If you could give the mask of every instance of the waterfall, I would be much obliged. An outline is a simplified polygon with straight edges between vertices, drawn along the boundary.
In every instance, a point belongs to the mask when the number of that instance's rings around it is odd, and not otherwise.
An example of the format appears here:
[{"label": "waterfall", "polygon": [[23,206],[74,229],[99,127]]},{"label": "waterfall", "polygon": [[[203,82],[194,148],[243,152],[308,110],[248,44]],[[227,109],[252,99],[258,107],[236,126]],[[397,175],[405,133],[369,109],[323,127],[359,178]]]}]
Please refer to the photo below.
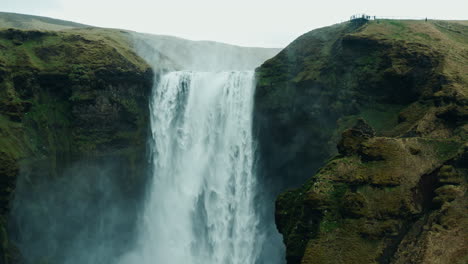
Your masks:
[{"label": "waterfall", "polygon": [[260,219],[255,209],[254,202],[257,187],[253,168],[255,151],[252,136],[252,121],[254,82],[254,71],[238,71],[236,72],[172,72],[164,75],[154,88],[151,104],[152,154],[153,176],[142,224],[137,250],[127,257],[125,263],[190,264],[255,264],[259,256],[264,237],[259,227]]}]

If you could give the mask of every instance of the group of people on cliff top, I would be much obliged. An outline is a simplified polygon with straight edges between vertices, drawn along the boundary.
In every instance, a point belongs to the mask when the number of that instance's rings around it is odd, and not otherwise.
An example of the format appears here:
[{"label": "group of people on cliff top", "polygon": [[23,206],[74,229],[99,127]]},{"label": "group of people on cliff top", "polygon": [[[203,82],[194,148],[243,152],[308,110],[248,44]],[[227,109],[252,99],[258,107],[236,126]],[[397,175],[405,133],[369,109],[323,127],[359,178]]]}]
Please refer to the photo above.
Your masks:
[{"label": "group of people on cliff top", "polygon": [[[350,21],[355,20],[361,19],[368,20],[375,20],[377,19],[376,16],[371,16],[364,14],[360,14],[356,15],[352,15],[350,18]],[[425,19],[426,23],[428,21],[427,16]]]},{"label": "group of people on cliff top", "polygon": [[350,17],[350,20],[360,19],[364,19],[369,20],[374,19],[375,21],[376,17],[377,16],[371,16],[364,14],[360,15],[354,15]]}]

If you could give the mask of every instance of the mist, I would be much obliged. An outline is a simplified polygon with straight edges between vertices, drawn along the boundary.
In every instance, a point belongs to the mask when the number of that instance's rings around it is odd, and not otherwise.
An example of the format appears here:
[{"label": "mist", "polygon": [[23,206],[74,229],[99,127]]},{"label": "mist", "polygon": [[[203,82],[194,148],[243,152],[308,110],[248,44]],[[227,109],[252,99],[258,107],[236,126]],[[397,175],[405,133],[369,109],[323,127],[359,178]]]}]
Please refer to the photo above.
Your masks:
[{"label": "mist", "polygon": [[72,264],[93,263],[97,264],[114,263],[121,253],[126,251],[134,238],[136,225],[137,213],[141,205],[141,198],[139,194],[130,197],[125,189],[127,170],[123,161],[114,158],[95,161],[82,161],[76,162],[54,178],[47,174],[40,175],[40,168],[24,167],[19,179],[11,213],[10,232],[14,234],[13,240],[21,251],[27,263],[57,263]]},{"label": "mist", "polygon": [[245,70],[252,70],[259,66],[268,59],[276,55],[282,49],[270,48],[242,47],[211,41],[193,41],[171,36],[146,34],[133,32],[132,37],[136,52],[150,64],[157,73],[177,70],[200,71],[222,71]]},{"label": "mist", "polygon": [[144,208],[140,215],[137,240],[133,248],[120,260],[119,264],[146,263],[228,263],[277,264],[284,263],[285,249],[274,222],[274,199],[273,190],[262,184],[263,180],[259,179],[258,154],[252,129],[253,107],[253,97],[256,83],[254,69],[279,52],[279,49],[247,48],[212,42],[195,42],[168,36],[133,34],[136,53],[146,60],[154,70],[155,80],[150,107],[152,134],[149,147],[152,151],[153,169]]},{"label": "mist", "polygon": [[[163,99],[169,96],[158,91],[166,78],[182,78],[173,85],[181,92],[177,100],[167,99],[179,104],[173,114],[182,118],[179,125],[191,127],[203,120],[207,122],[217,115],[217,126],[200,127],[187,132],[194,142],[203,141],[203,138],[212,138],[213,144],[193,145],[198,154],[188,158],[184,152],[162,153],[158,142],[170,134],[176,135],[181,128],[153,133],[162,124],[160,119],[153,117],[151,124],[152,133],[146,140],[149,151],[144,159],[136,162],[141,165],[141,173],[133,178],[129,162],[118,155],[87,157],[57,165],[53,160],[32,159],[22,166],[12,207],[9,228],[13,241],[22,254],[26,263],[100,264],[117,263],[123,264],[150,263],[155,259],[164,259],[172,235],[162,236],[164,230],[182,229],[185,238],[176,243],[176,248],[185,249],[184,243],[192,243],[192,254],[177,252],[175,258],[182,263],[279,263],[284,263],[284,247],[274,224],[274,198],[270,191],[258,184],[256,162],[258,158],[252,131],[253,96],[255,88],[255,68],[278,53],[280,49],[248,48],[207,41],[192,41],[166,36],[131,33],[134,49],[151,67],[154,73],[152,99],[158,92]],[[195,177],[203,177],[176,197],[170,197],[180,184]],[[170,108],[157,106],[162,99],[147,103],[150,115],[157,116]],[[170,211],[185,201],[182,197],[193,192],[194,197],[189,195],[176,215]],[[168,210],[154,209],[171,202],[175,203]],[[163,169],[157,165],[166,159],[170,167]],[[179,148],[179,143],[168,141],[168,148]],[[206,160],[197,158],[210,153],[214,156]],[[179,166],[189,166],[181,173],[177,172]],[[215,164],[206,163],[211,159],[218,160]],[[200,111],[207,113],[197,117]],[[177,181],[174,186],[167,183]],[[169,177],[164,181],[159,177]],[[195,159],[191,166],[189,161]]]}]

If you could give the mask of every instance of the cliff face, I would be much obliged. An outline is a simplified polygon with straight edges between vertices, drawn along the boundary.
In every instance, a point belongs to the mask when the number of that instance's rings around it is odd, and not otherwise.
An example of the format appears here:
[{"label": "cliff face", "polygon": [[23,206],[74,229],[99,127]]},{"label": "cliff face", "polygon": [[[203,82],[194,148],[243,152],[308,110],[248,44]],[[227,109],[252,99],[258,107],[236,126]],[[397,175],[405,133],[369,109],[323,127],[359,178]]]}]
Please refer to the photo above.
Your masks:
[{"label": "cliff face", "polygon": [[[130,211],[136,210],[135,204],[142,194],[141,189],[145,180],[146,152],[145,148],[148,128],[148,99],[152,85],[153,73],[147,64],[132,52],[124,33],[115,30],[85,29],[56,32],[22,31],[11,29],[0,31],[0,198],[0,220],[1,244],[0,253],[3,263],[16,263],[18,256],[12,239],[17,241],[27,248],[34,241],[46,244],[46,239],[40,240],[34,234],[37,230],[50,228],[50,233],[59,214],[51,208],[63,202],[73,209],[82,206],[81,202],[51,196],[52,189],[44,189],[44,185],[66,181],[73,183],[72,178],[80,179],[80,184],[62,190],[62,197],[73,197],[73,193],[81,191],[88,197],[89,206],[98,201],[102,190],[96,187],[103,182],[96,178],[99,166],[108,168],[107,176],[115,185],[115,189]],[[83,224],[78,221],[87,217],[98,219],[97,210],[77,216],[74,227],[81,231]],[[55,253],[52,249],[48,252],[29,252],[28,258],[42,256],[44,261],[48,258],[53,259]],[[18,226],[25,218],[36,218],[39,226],[26,228]],[[124,230],[132,228],[131,218],[119,222]],[[16,212],[9,221],[8,216],[12,209]],[[15,195],[17,203],[12,205],[11,201]],[[81,168],[73,168],[78,163],[82,164]],[[101,204],[102,209],[110,205]],[[7,232],[7,220],[10,227]]]},{"label": "cliff face", "polygon": [[[467,27],[458,22],[374,21],[366,24],[345,23],[307,33],[257,70],[258,85],[255,97],[255,122],[262,159],[262,182],[275,193],[288,187],[299,187],[280,194],[276,204],[276,222],[286,244],[288,263],[465,263],[467,259],[467,168],[468,111]],[[0,30],[0,263],[17,263],[22,261],[18,246],[27,263],[58,263],[71,256],[77,263],[92,263],[95,249],[108,263],[132,238],[135,217],[146,177],[146,135],[148,127],[148,101],[153,75],[148,65],[132,52],[124,31],[100,29],[71,29],[66,31],[48,32],[11,30]]]},{"label": "cliff face", "polygon": [[264,172],[264,183],[273,186],[274,191],[304,183],[301,187],[282,193],[276,202],[276,223],[286,245],[288,263],[465,263],[468,254],[466,241],[467,229],[466,191],[467,169],[468,73],[467,62],[468,28],[461,23],[453,22],[393,21],[383,20],[365,23],[351,22],[312,31],[300,37],[278,55],[265,63],[257,70],[258,83],[255,100],[255,116]]}]

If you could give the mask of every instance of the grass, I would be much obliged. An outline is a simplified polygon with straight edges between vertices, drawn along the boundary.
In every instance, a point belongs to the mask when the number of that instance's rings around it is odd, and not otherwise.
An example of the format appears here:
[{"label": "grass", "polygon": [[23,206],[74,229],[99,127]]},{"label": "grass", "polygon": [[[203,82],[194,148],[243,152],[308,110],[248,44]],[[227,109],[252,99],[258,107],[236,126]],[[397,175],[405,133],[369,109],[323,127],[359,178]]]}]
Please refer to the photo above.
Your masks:
[{"label": "grass", "polygon": [[0,49],[0,61],[7,65],[29,65],[40,70],[55,71],[64,70],[69,71],[74,67],[81,65],[91,65],[95,67],[110,67],[118,65],[133,66],[137,70],[144,71],[150,68],[144,60],[137,56],[132,50],[130,41],[125,32],[111,29],[91,29],[76,29],[57,32],[43,32],[38,36],[32,36],[34,32],[16,31],[16,35],[26,36],[26,40],[17,42],[8,39],[8,35],[7,31],[0,31],[3,37],[0,36],[0,45],[5,48]]},{"label": "grass", "polygon": [[335,215],[331,215],[331,212],[327,212],[322,219],[320,223],[320,232],[323,233],[329,233],[340,227],[340,223],[341,224],[337,219]]},{"label": "grass", "polygon": [[22,124],[15,122],[10,121],[6,116],[0,114],[0,152],[2,156],[6,154],[16,159],[21,158],[25,155],[26,144],[21,137],[18,137],[19,132],[21,132],[23,128]]},{"label": "grass", "polygon": [[369,22],[362,31],[354,34],[358,36],[383,40],[389,42],[401,41],[405,43],[413,43],[428,46],[433,50],[439,50],[445,57],[441,69],[443,74],[449,78],[454,83],[455,89],[465,97],[468,96],[468,58],[468,27],[466,21],[459,22],[431,20],[427,22],[416,20],[379,20]]},{"label": "grass", "polygon": [[361,110],[361,116],[375,129],[378,134],[391,130],[393,127],[397,125],[398,121],[398,113],[405,107],[402,105],[382,104],[370,105],[366,106],[366,108]]},{"label": "grass", "polygon": [[[0,30],[0,70],[5,71],[0,81],[0,103],[4,106],[20,107],[24,103],[31,104],[32,108],[27,112],[17,113],[21,116],[22,122],[9,120],[8,114],[17,114],[7,107],[0,108],[0,150],[10,156],[17,158],[29,156],[33,153],[37,155],[46,155],[61,152],[70,147],[70,131],[66,131],[70,126],[70,110],[67,101],[72,102],[95,98],[95,94],[87,91],[95,86],[95,73],[102,70],[118,73],[129,71],[142,74],[149,69],[149,65],[134,53],[129,39],[123,31],[111,29],[83,28],[58,31],[40,31]],[[62,88],[43,87],[37,91],[38,73],[46,78],[52,78],[56,75],[68,83],[76,84],[77,88],[69,87],[72,93],[69,99]],[[135,114],[139,107],[134,100],[124,98],[121,104],[131,113]],[[25,89],[17,89],[21,86],[26,86],[32,90],[32,96],[24,96],[20,93]],[[15,83],[15,78],[23,80],[24,84]],[[51,89],[59,89],[55,91],[47,91]],[[59,78],[54,82],[60,82]]]},{"label": "grass", "polygon": [[433,148],[433,152],[435,153],[435,157],[440,160],[447,160],[451,159],[456,156],[459,151],[462,147],[463,146],[462,142],[456,140],[452,140],[448,139],[449,140],[429,139],[421,139],[421,143],[428,145]]},{"label": "grass", "polygon": [[335,136],[337,139],[341,137],[341,133],[345,130],[352,127],[356,122],[359,118],[363,118],[375,131],[377,135],[385,136],[392,135],[398,132],[394,131],[401,131],[398,122],[401,110],[405,109],[405,105],[389,104],[380,104],[374,103],[361,108],[359,114],[345,116],[339,119],[337,123],[336,135]]},{"label": "grass", "polygon": [[19,28],[25,30],[35,29],[46,30],[61,30],[73,28],[78,27],[87,27],[87,25],[56,19],[45,17],[29,15],[18,14],[16,13],[0,12],[0,28]]}]

